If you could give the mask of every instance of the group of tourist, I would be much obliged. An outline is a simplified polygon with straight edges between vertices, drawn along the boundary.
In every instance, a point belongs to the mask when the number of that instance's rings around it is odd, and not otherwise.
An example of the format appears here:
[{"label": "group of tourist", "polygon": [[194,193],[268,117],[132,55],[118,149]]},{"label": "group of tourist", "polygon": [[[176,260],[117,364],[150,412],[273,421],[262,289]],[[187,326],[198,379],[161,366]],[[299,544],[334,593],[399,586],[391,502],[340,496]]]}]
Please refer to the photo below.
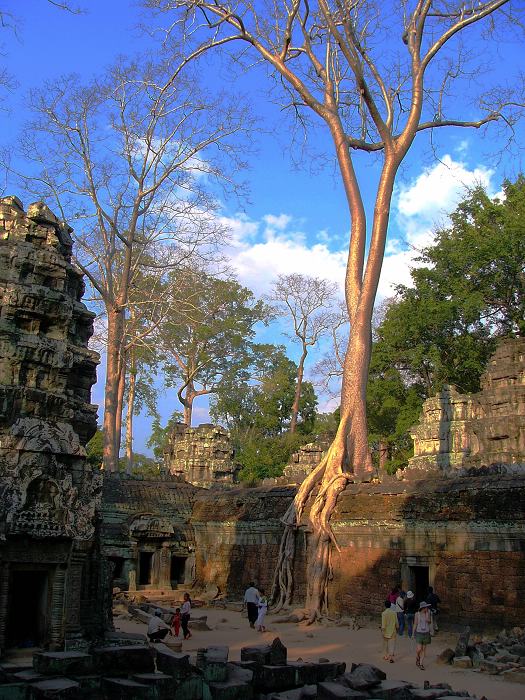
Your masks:
[{"label": "group of tourist", "polygon": [[250,627],[256,629],[260,632],[265,632],[265,618],[268,608],[268,600],[262,587],[257,588],[254,582],[250,582],[244,594],[243,604],[246,608]]},{"label": "group of tourist", "polygon": [[412,591],[403,591],[401,585],[397,585],[392,589],[384,603],[384,609],[382,613],[381,626],[383,638],[383,659],[394,664],[395,649],[397,636],[403,636],[406,627],[408,638],[415,638],[416,644],[416,664],[421,670],[425,670],[424,663],[426,648],[431,642],[431,638],[438,628],[437,621],[438,607],[441,601],[430,585],[425,599],[418,602]]},{"label": "group of tourist", "polygon": [[184,593],[182,607],[177,607],[169,625],[162,619],[162,611],[158,608],[150,619],[148,623],[147,635],[150,642],[157,642],[161,641],[169,634],[178,637],[182,627],[183,637],[186,640],[192,636],[189,630],[189,623],[191,612],[191,599],[189,593]]}]

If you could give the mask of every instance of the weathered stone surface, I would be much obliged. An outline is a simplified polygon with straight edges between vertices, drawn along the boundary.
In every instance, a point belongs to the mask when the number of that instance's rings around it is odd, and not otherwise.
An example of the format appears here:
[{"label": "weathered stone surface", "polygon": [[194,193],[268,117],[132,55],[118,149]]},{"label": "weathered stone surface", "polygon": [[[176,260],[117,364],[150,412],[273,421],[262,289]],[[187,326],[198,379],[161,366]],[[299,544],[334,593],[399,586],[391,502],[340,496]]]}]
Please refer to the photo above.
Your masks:
[{"label": "weathered stone surface", "polygon": [[293,688],[296,686],[296,682],[295,669],[289,666],[281,665],[277,666],[269,665],[263,665],[257,678],[257,685],[259,690],[266,693],[277,692]]},{"label": "weathered stone surface", "polygon": [[[23,571],[9,571],[10,563],[24,562],[27,577],[32,576],[31,563],[54,584],[47,597],[41,591],[35,592],[42,608],[36,616],[46,621],[46,625],[23,623],[25,629],[13,628],[9,621],[10,610],[0,608],[0,655],[6,646],[29,640],[37,647],[74,649],[84,647],[88,636],[103,633],[105,596],[101,564],[93,557],[96,509],[100,501],[101,473],[87,462],[85,446],[96,430],[97,410],[91,403],[91,388],[95,381],[99,355],[88,347],[95,316],[81,301],[84,290],[83,277],[72,264],[72,241],[69,227],[61,222],[42,202],[30,205],[26,215],[16,197],[0,198],[0,545],[2,606],[10,599],[14,607],[24,603],[16,598],[25,585]],[[89,591],[90,599],[81,600],[81,590]],[[9,629],[13,629],[13,639],[5,638]],[[44,586],[42,579],[35,586]]]},{"label": "weathered stone surface", "polygon": [[203,487],[232,484],[240,467],[235,463],[229,432],[222,427],[209,424],[204,424],[194,428],[178,423],[169,437],[164,454],[165,466],[168,472],[192,484]]},{"label": "weathered stone surface", "polygon": [[419,688],[413,688],[409,690],[410,696],[413,700],[436,700],[447,695],[450,695],[450,689],[438,688],[423,689]]},{"label": "weathered stone surface", "polygon": [[165,647],[156,649],[156,662],[157,670],[177,678],[183,678],[187,676],[191,673],[190,658],[188,654],[180,653],[175,653]]},{"label": "weathered stone surface", "polygon": [[436,663],[441,664],[447,664],[451,663],[455,655],[455,651],[449,648],[445,648],[436,658]]},{"label": "weathered stone surface", "polygon": [[87,653],[70,651],[71,652],[44,652],[36,653],[33,657],[33,664],[35,671],[43,675],[58,675],[81,674],[89,673],[92,669],[93,665],[93,657]]},{"label": "weathered stone surface", "polygon": [[525,684],[525,670],[520,670],[508,669],[510,670],[503,671],[501,675],[505,680],[516,683]]},{"label": "weathered stone surface", "polygon": [[0,685],[0,700],[27,700],[27,687],[25,683],[8,683]]},{"label": "weathered stone surface", "polygon": [[235,679],[230,679],[223,682],[209,682],[209,688],[212,700],[252,700],[254,697],[254,689],[252,684]]},{"label": "weathered stone surface", "polygon": [[379,685],[373,687],[372,692],[375,700],[411,700],[410,689],[414,687],[411,683],[405,681],[389,680],[382,680]]},{"label": "weathered stone surface", "polygon": [[472,668],[473,666],[472,659],[468,655],[464,656],[455,656],[452,662],[452,666],[459,668]]},{"label": "weathered stone surface", "polygon": [[135,645],[131,646],[109,647],[98,647],[93,650],[93,658],[96,669],[101,673],[131,673],[150,673],[155,670],[154,653],[152,649],[147,646],[142,646]]},{"label": "weathered stone surface", "polygon": [[525,371],[525,338],[517,338],[504,341],[498,347],[481,379],[481,392],[471,395],[462,395],[452,386],[447,386],[435,397],[430,398],[424,403],[421,424],[413,429],[414,453],[404,476],[420,471],[437,470],[448,472],[462,468],[476,468],[496,464],[525,464],[525,458]]},{"label": "weathered stone surface", "polygon": [[104,697],[108,700],[158,700],[158,695],[154,686],[139,683],[133,680],[118,678],[104,678],[102,684],[104,692]]},{"label": "weathered stone surface", "polygon": [[269,644],[250,647],[245,647],[241,648],[241,661],[254,661],[261,665],[272,665],[274,666],[287,664],[287,651],[285,646],[281,643],[279,638],[275,638],[270,646]]},{"label": "weathered stone surface", "polygon": [[386,675],[381,669],[369,664],[353,664],[350,672],[346,673],[342,676],[342,681],[349,687],[356,690],[367,690],[379,685],[381,681],[386,680]]},{"label": "weathered stone surface", "polygon": [[468,645],[470,636],[470,628],[468,627],[462,631],[458,639],[455,650],[455,656],[462,657],[466,655]]},{"label": "weathered stone surface", "polygon": [[317,690],[318,694],[317,696],[319,700],[342,700],[349,699],[362,700],[369,697],[367,693],[355,690],[339,683],[336,683],[332,681],[327,681],[317,684]]},{"label": "weathered stone surface", "polygon": [[77,700],[80,686],[78,682],[67,678],[57,678],[37,682],[30,685],[30,692],[32,700]]}]

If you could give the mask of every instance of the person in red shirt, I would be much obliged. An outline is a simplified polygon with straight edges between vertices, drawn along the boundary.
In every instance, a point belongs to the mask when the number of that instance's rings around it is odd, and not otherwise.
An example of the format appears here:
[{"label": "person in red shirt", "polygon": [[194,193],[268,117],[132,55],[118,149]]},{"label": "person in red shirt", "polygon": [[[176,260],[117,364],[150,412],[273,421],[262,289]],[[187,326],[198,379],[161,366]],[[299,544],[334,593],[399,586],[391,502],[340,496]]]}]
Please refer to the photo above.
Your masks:
[{"label": "person in red shirt", "polygon": [[180,608],[176,608],[175,613],[172,620],[171,625],[174,635],[178,638],[179,634],[181,623],[181,613]]}]

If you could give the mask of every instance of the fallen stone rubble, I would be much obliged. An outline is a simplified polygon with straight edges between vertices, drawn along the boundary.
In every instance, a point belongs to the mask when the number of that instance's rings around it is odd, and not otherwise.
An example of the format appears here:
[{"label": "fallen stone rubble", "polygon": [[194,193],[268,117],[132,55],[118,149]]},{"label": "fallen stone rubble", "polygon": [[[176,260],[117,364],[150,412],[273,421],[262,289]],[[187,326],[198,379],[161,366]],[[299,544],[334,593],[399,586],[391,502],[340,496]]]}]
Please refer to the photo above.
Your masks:
[{"label": "fallen stone rubble", "polygon": [[423,689],[405,681],[387,680],[384,672],[370,664],[353,664],[348,672],[345,663],[320,659],[318,663],[287,660],[287,649],[276,637],[271,644],[242,648],[240,661],[229,662],[229,647],[217,646],[199,649],[193,665],[188,654],[175,652],[163,644],[150,645],[104,646],[94,648],[90,653],[75,651],[35,653],[32,668],[9,663],[0,664],[0,700],[141,700],[340,700],[456,700],[470,696],[466,691],[456,692],[447,684],[430,685],[427,681]]},{"label": "fallen stone rubble", "polygon": [[509,631],[504,630],[493,638],[483,638],[471,639],[470,628],[467,627],[460,635],[455,649],[445,649],[437,659],[438,663],[449,664],[459,668],[473,669],[483,673],[502,676],[507,681],[525,684],[525,629],[516,627]]}]

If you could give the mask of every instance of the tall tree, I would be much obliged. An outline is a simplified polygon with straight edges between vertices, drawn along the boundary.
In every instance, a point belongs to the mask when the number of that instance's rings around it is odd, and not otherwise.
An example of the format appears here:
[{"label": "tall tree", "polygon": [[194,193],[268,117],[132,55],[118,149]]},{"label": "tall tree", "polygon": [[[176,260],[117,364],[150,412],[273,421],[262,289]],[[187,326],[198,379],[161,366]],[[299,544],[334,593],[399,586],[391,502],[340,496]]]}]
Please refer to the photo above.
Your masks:
[{"label": "tall tree", "polygon": [[[213,98],[197,85],[194,75],[181,75],[167,84],[168,64],[157,65],[140,56],[136,61],[122,60],[101,78],[82,86],[74,76],[69,76],[32,93],[31,103],[36,118],[26,131],[22,144],[22,156],[32,164],[32,172],[21,174],[27,189],[50,202],[54,200],[62,218],[76,226],[76,262],[87,278],[96,298],[103,307],[107,328],[105,402],[104,411],[104,468],[112,472],[118,469],[127,344],[131,335],[126,330],[130,293],[136,279],[147,270],[150,275],[157,274],[160,282],[167,272],[200,256],[209,257],[224,233],[215,216],[216,202],[211,192],[203,188],[204,180],[223,180],[225,160],[228,164],[228,183],[236,169],[235,148],[230,139],[242,131],[242,118],[236,105],[220,97]],[[158,303],[158,294],[148,299]]]},{"label": "tall tree", "polygon": [[268,297],[279,315],[290,319],[293,331],[286,333],[291,340],[300,344],[301,352],[297,368],[297,377],[289,431],[292,435],[296,429],[299,411],[299,406],[303,383],[305,362],[310,349],[317,345],[321,337],[336,325],[335,316],[333,308],[337,288],[335,284],[323,279],[296,274],[278,276]]},{"label": "tall tree", "polygon": [[[148,0],[147,4],[167,12],[179,8],[174,21],[186,21],[187,40],[200,39],[199,27],[209,30],[192,55],[202,54],[213,48],[241,41],[261,58],[288,93],[288,104],[300,118],[310,113],[331,137],[345,193],[351,222],[345,293],[351,328],[344,366],[339,430],[324,459],[301,486],[285,519],[287,526],[278,563],[279,604],[290,603],[292,590],[291,565],[295,532],[310,494],[320,484],[309,514],[312,530],[306,605],[313,621],[326,606],[332,546],[338,547],[329,522],[339,495],[350,480],[369,479],[373,468],[368,445],[365,396],[371,349],[371,319],[383,259],[394,184],[399,169],[419,132],[452,127],[481,127],[503,118],[504,99],[508,105],[507,124],[516,118],[517,100],[508,99],[508,90],[495,91],[480,100],[476,109],[464,107],[461,115],[456,110],[465,103],[456,99],[454,85],[474,99],[475,82],[467,80],[466,65],[469,56],[463,49],[460,38],[480,26],[475,39],[480,42],[477,54],[484,56],[497,24],[508,17],[509,0],[488,0],[479,3],[439,0],[415,0],[392,7],[372,0],[357,0],[351,3],[340,0],[295,0],[262,4],[253,2],[224,3],[219,0]],[[381,161],[373,211],[368,217],[353,156],[356,152],[372,153]],[[369,182],[369,170],[362,176]],[[301,123],[308,129],[306,117]]]},{"label": "tall tree", "polygon": [[191,425],[194,398],[215,393],[221,383],[229,385],[244,381],[249,377],[259,346],[253,342],[257,323],[267,323],[271,316],[270,309],[261,301],[256,300],[252,292],[234,280],[224,280],[197,270],[183,270],[170,275],[170,281],[177,290],[177,298],[171,306],[156,335],[158,344],[167,358],[164,368],[167,383],[178,387],[177,396],[184,409],[184,423]]}]

